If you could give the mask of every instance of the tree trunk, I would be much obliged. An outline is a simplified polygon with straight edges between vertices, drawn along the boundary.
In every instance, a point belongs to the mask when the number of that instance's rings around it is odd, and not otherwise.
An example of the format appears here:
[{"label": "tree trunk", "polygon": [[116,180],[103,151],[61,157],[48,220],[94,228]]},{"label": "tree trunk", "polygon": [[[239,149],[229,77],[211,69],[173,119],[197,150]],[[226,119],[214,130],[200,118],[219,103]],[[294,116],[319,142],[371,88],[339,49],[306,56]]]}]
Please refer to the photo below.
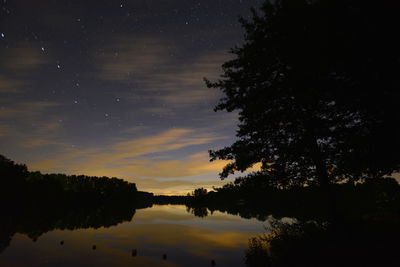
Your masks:
[{"label": "tree trunk", "polygon": [[317,178],[319,184],[323,195],[321,201],[323,201],[327,208],[327,217],[331,224],[332,229],[335,233],[340,231],[342,216],[341,216],[337,206],[337,202],[335,190],[332,183],[329,177],[327,167],[325,162],[321,151],[318,145],[317,140],[314,135],[310,145],[312,159],[315,165]]},{"label": "tree trunk", "polygon": [[327,170],[327,167],[325,163],[320,149],[318,145],[316,137],[313,136],[312,139],[310,146],[312,159],[315,165],[316,169],[316,173],[318,182],[321,188],[323,188],[327,189],[330,185],[330,181]]}]

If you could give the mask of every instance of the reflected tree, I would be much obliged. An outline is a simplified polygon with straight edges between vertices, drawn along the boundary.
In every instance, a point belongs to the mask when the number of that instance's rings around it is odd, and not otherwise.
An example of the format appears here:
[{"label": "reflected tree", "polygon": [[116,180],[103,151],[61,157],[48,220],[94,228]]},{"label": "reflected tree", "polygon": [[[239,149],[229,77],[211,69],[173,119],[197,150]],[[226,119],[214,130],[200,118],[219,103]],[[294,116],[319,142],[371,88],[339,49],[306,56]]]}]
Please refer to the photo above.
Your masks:
[{"label": "reflected tree", "polygon": [[35,242],[42,234],[56,229],[63,230],[71,230],[85,228],[109,227],[123,222],[132,220],[136,209],[151,206],[152,194],[144,192],[138,192],[135,184],[117,178],[95,177],[58,174],[43,174],[39,172],[29,172],[25,165],[18,164],[0,155],[0,199],[1,203],[0,210],[1,215],[0,226],[0,252],[6,248],[15,232],[25,234]]},{"label": "reflected tree", "polygon": [[252,267],[264,267],[273,266],[272,263],[268,249],[268,244],[265,239],[266,238],[260,237],[255,237],[250,239],[248,244],[248,248],[245,252],[245,262],[247,266]]},{"label": "reflected tree", "polygon": [[[279,218],[287,216],[305,220],[325,221],[331,219],[331,210],[326,208],[325,202],[321,201],[316,201],[316,199],[324,199],[325,192],[320,190],[319,186],[279,188],[271,185],[267,177],[256,175],[252,175],[244,177],[237,178],[234,183],[228,183],[220,188],[215,188],[200,199],[192,196],[181,198],[180,204],[187,205],[189,213],[195,208],[202,208],[206,207],[211,212],[218,210],[218,211],[240,216],[244,218],[255,218],[261,221],[267,220],[269,215]],[[378,216],[378,214],[391,214],[394,220],[399,217],[398,208],[400,205],[400,186],[396,180],[392,178],[378,178],[374,179],[369,179],[362,183],[354,184],[350,182],[331,185],[335,193],[336,205],[336,209],[341,215],[341,221],[358,221],[363,218],[374,216]]]},{"label": "reflected tree", "polygon": [[198,217],[207,217],[208,215],[208,211],[207,207],[200,207],[194,206],[196,207],[187,207],[187,212],[191,213]]},{"label": "reflected tree", "polygon": [[353,225],[349,224],[344,227],[341,232],[334,231],[329,224],[322,224],[310,221],[306,222],[286,223],[276,220],[271,222],[271,227],[267,229],[267,233],[261,236],[250,239],[248,248],[245,252],[245,261],[248,266],[272,266],[276,267],[297,266],[398,266],[400,262],[397,256],[396,247],[397,240],[400,236],[400,232],[397,226],[397,222],[389,221],[377,221],[373,222],[369,221],[361,221]]}]

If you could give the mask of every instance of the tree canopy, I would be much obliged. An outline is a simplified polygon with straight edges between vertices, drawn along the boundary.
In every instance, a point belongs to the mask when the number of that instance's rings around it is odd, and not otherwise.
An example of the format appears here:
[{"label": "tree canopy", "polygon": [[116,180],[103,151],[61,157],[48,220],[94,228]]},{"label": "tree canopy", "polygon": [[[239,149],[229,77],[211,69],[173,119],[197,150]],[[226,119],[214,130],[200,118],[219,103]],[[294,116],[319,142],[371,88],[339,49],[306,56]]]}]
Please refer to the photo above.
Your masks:
[{"label": "tree canopy", "polygon": [[223,179],[237,171],[244,171],[256,163],[261,162],[261,172],[287,186],[293,185],[316,184],[324,185],[346,179],[355,180],[388,175],[400,169],[399,114],[397,103],[400,98],[399,43],[396,33],[399,22],[395,1],[321,0],[278,0],[265,2],[258,12],[253,10],[251,20],[240,19],[245,31],[245,39],[243,44],[230,49],[234,57],[223,64],[223,73],[218,81],[206,81],[208,87],[220,89],[224,94],[215,110],[237,111],[239,118],[237,141],[228,147],[210,152],[211,160],[221,159],[232,160],[219,175]]},{"label": "tree canopy", "polygon": [[26,165],[13,163],[15,162],[1,155],[0,156],[0,200],[6,201],[10,203],[16,201],[20,203],[27,201],[49,201],[52,203],[59,201],[93,202],[114,202],[118,200],[124,201],[133,199],[138,195],[136,185],[115,177],[111,178],[80,175],[50,174],[43,174],[38,171],[34,172],[28,171]]}]

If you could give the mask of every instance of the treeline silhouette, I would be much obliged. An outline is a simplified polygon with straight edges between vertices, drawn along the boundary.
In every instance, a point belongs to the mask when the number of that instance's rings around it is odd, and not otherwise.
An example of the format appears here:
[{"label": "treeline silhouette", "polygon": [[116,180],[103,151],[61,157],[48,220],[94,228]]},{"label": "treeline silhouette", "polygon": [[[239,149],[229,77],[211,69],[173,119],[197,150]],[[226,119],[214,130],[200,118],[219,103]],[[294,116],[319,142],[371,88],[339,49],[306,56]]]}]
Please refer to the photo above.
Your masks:
[{"label": "treeline silhouette", "polygon": [[[345,183],[332,185],[332,191],[334,196],[336,216],[332,221],[331,210],[326,208],[324,192],[318,186],[281,188],[277,186],[271,186],[269,179],[261,174],[238,178],[233,182],[209,192],[203,188],[195,189],[186,199],[187,210],[196,216],[204,217],[215,211],[219,211],[247,218],[256,218],[262,221],[268,220],[269,225],[264,234],[250,239],[248,248],[245,252],[245,261],[247,266],[272,266],[276,267],[285,266],[399,266],[400,262],[397,256],[397,243],[400,237],[400,186],[394,178],[385,178],[369,179],[359,183]],[[284,217],[294,217],[296,221],[289,223],[279,220]]]},{"label": "treeline silhouette", "polygon": [[35,241],[44,233],[57,229],[69,229],[109,227],[132,219],[137,208],[151,207],[151,193],[137,191],[136,185],[117,178],[95,177],[58,174],[43,174],[39,172],[29,172],[26,166],[22,164],[16,164],[0,154],[0,200],[2,204],[0,208],[1,215],[0,226],[0,253],[8,246],[13,235],[18,232],[26,235]]},{"label": "treeline silhouette", "polygon": [[[238,178],[234,181],[221,187],[215,187],[209,192],[203,188],[199,188],[186,196],[154,196],[154,204],[181,204],[186,205],[191,213],[203,217],[215,211],[225,212],[234,215],[238,215],[244,218],[255,218],[261,221],[267,220],[271,215],[276,218],[287,217],[294,217],[301,220],[331,221],[332,211],[326,208],[326,194],[317,186],[295,186],[287,188],[281,188],[277,186],[272,186],[266,174],[260,173]],[[400,214],[400,186],[394,178],[379,178],[369,179],[361,183],[344,183],[332,185],[336,212],[336,219],[351,221],[356,221],[366,217],[372,217],[384,213],[396,215]]]},{"label": "treeline silhouette", "polygon": [[26,166],[22,164],[16,164],[12,161],[0,155],[1,197],[10,202],[13,206],[18,205],[25,205],[27,201],[44,201],[51,200],[52,203],[66,201],[70,203],[77,201],[80,203],[85,202],[97,203],[100,202],[134,200],[136,196],[137,190],[136,185],[118,178],[96,177],[81,175],[49,174],[43,174],[39,172],[29,172]]},{"label": "treeline silhouette", "polygon": [[[217,211],[240,216],[244,218],[256,218],[262,221],[268,220],[269,226],[264,234],[250,239],[248,247],[245,252],[245,262],[247,266],[272,266],[276,267],[285,266],[399,266],[400,262],[397,256],[397,245],[400,235],[400,186],[394,178],[385,178],[369,179],[359,183],[348,183],[336,184],[332,186],[335,203],[336,217],[332,221],[331,210],[327,209],[324,201],[326,197],[318,186],[281,188],[272,186],[262,174],[254,175],[250,177],[242,177],[210,192],[202,188],[196,189],[188,196],[182,198],[187,206],[187,211],[199,217],[204,217]],[[284,217],[292,217],[296,219],[289,223],[279,220]]]},{"label": "treeline silhouette", "polygon": [[[260,174],[236,179],[234,183],[230,183],[220,188],[215,188],[216,192],[211,192],[206,195],[195,198],[194,203],[209,203],[210,207],[218,209],[226,209],[232,213],[241,214],[242,217],[256,217],[264,221],[269,214],[279,217],[286,216],[290,216],[298,218],[308,218],[325,220],[329,219],[332,213],[325,205],[325,192],[320,190],[319,186],[280,188],[270,186],[264,174]],[[335,205],[339,217],[352,219],[363,216],[367,213],[381,209],[389,210],[398,212],[400,205],[400,187],[396,180],[392,178],[386,178],[384,179],[369,179],[362,183],[346,183],[333,185],[332,189],[334,197]]]}]

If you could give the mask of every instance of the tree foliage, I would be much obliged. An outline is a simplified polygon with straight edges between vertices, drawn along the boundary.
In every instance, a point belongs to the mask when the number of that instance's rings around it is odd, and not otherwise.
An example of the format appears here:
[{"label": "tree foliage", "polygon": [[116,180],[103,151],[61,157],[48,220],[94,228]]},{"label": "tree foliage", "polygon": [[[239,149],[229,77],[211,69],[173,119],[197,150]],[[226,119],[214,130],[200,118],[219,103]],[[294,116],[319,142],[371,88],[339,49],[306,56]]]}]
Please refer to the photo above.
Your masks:
[{"label": "tree foliage", "polygon": [[101,202],[114,202],[117,200],[133,200],[137,195],[137,189],[135,184],[117,178],[99,177],[94,177],[82,175],[48,174],[43,174],[39,172],[29,172],[26,166],[21,164],[16,164],[12,161],[1,155],[0,156],[0,199],[11,203],[15,202],[22,203],[26,201],[48,201],[52,203],[59,201],[92,202],[92,203]]},{"label": "tree foliage", "polygon": [[244,171],[256,163],[261,162],[263,172],[288,185],[320,184],[324,185],[346,179],[356,180],[387,175],[400,168],[399,147],[399,113],[396,106],[400,95],[399,44],[395,33],[399,24],[394,1],[322,0],[278,0],[265,2],[257,13],[254,9],[251,20],[240,19],[245,31],[245,40],[243,44],[232,49],[233,59],[224,63],[221,78],[215,82],[206,81],[208,87],[221,89],[224,95],[214,110],[237,111],[239,116],[237,139],[231,146],[210,152],[211,160],[221,159],[232,160],[223,170],[219,177],[225,178],[236,171]]},{"label": "tree foliage", "polygon": [[202,188],[198,188],[194,190],[192,194],[192,196],[197,197],[202,197],[207,195],[207,189]]}]

